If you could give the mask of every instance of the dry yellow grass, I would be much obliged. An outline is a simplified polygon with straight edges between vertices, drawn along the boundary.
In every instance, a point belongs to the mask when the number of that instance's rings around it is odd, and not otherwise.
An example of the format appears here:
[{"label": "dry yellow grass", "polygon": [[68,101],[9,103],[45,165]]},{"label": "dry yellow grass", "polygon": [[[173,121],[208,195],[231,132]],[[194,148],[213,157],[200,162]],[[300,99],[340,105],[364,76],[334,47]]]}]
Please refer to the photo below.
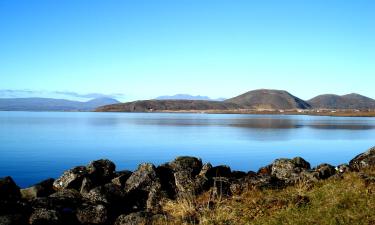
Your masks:
[{"label": "dry yellow grass", "polygon": [[[215,197],[209,192],[196,197],[191,195],[188,199],[180,199],[176,201],[169,201],[164,203],[163,211],[169,216],[164,219],[155,222],[155,224],[202,224],[206,225],[211,224],[264,224],[268,225],[285,224],[296,225],[301,224],[375,224],[375,184],[373,179],[367,180],[357,173],[346,173],[343,179],[332,178],[312,185],[302,182],[296,185],[280,190],[263,190],[253,189],[245,191],[243,194],[227,198],[221,197]],[[375,175],[374,169],[370,169],[364,173],[373,178]]]}]

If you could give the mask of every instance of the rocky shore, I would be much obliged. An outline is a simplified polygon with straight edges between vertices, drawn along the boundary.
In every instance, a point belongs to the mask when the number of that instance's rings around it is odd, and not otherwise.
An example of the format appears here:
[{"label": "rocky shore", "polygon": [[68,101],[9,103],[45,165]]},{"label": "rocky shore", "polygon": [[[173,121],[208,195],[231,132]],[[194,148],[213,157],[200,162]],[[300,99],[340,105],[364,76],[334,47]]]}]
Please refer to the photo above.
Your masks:
[{"label": "rocky shore", "polygon": [[[305,159],[298,157],[291,159],[277,159],[272,164],[262,167],[256,172],[232,171],[230,167],[225,165],[213,166],[209,163],[203,164],[201,159],[186,156],[176,158],[174,161],[157,166],[147,163],[141,164],[136,171],[117,171],[114,163],[106,159],[94,160],[86,166],[78,166],[66,171],[56,180],[51,178],[43,181],[28,188],[20,189],[11,177],[0,178],[0,225],[22,225],[26,224],[39,225],[74,225],[113,224],[117,225],[144,224],[166,224],[173,219],[173,215],[164,210],[164,204],[168,201],[190,201],[197,196],[205,195],[212,199],[224,199],[239,196],[244,192],[257,189],[282,190],[301,183],[308,186],[326,179],[341,179],[347,173],[358,173],[375,167],[375,147],[351,159],[350,163],[334,166],[327,164],[321,164],[313,169]],[[198,225],[201,221],[193,216],[187,217],[185,222]],[[363,179],[367,182],[374,182],[375,178],[363,175]],[[207,208],[211,207],[214,202],[207,199]],[[302,202],[309,201],[302,197],[297,201]]]}]

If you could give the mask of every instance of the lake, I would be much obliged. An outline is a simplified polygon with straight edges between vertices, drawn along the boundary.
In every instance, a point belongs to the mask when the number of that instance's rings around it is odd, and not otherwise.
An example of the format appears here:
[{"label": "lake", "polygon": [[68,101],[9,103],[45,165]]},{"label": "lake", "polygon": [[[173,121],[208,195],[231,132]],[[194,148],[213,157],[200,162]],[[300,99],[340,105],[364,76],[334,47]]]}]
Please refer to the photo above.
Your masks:
[{"label": "lake", "polygon": [[22,188],[49,177],[58,177],[64,171],[74,166],[85,165],[94,159],[107,158],[115,162],[118,170],[125,169],[134,170],[140,162],[151,162],[157,165],[172,160],[177,156],[188,155],[199,157],[205,162],[210,162],[215,165],[226,164],[236,170],[255,170],[272,162],[275,158],[302,156],[314,166],[324,162],[336,165],[347,162],[356,155],[375,145],[375,118],[356,118],[309,116],[275,115],[198,114],[158,113],[104,113],[82,112],[0,112],[0,177],[11,175]]}]

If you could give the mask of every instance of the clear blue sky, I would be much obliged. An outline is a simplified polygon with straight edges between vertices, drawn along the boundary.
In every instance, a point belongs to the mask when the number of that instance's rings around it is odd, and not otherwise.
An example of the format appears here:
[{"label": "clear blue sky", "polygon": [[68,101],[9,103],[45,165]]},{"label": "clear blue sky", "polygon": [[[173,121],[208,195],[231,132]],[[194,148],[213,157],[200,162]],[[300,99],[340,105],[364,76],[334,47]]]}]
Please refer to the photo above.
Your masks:
[{"label": "clear blue sky", "polygon": [[375,98],[375,1],[351,0],[283,0],[121,0],[116,1],[76,0],[55,1],[51,0],[0,0],[0,90],[24,90],[48,93],[63,91],[84,93],[124,94],[123,100],[145,99],[167,94],[186,93],[214,97],[230,97],[252,89],[265,88],[284,89],[304,99],[308,99],[318,94],[327,93],[343,94],[355,92]]}]

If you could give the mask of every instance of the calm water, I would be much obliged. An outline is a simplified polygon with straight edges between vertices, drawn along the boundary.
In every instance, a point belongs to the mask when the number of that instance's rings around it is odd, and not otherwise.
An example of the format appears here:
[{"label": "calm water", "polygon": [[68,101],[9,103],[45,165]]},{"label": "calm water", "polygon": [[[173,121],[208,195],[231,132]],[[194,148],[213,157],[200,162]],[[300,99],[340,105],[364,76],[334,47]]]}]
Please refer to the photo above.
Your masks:
[{"label": "calm water", "polygon": [[308,160],[313,166],[323,162],[337,164],[347,162],[357,154],[375,145],[375,118],[345,118],[302,116],[256,115],[224,115],[190,114],[105,113],[31,112],[0,112],[0,176],[11,175],[21,187],[25,187],[48,177],[57,177],[65,170],[77,165],[84,165],[93,159],[108,158],[114,161],[119,169],[134,169],[140,162],[150,162],[158,164],[168,161],[179,155],[190,155],[199,157],[214,164],[227,164],[237,170],[257,170],[259,167],[271,163],[275,158],[301,156]]}]

